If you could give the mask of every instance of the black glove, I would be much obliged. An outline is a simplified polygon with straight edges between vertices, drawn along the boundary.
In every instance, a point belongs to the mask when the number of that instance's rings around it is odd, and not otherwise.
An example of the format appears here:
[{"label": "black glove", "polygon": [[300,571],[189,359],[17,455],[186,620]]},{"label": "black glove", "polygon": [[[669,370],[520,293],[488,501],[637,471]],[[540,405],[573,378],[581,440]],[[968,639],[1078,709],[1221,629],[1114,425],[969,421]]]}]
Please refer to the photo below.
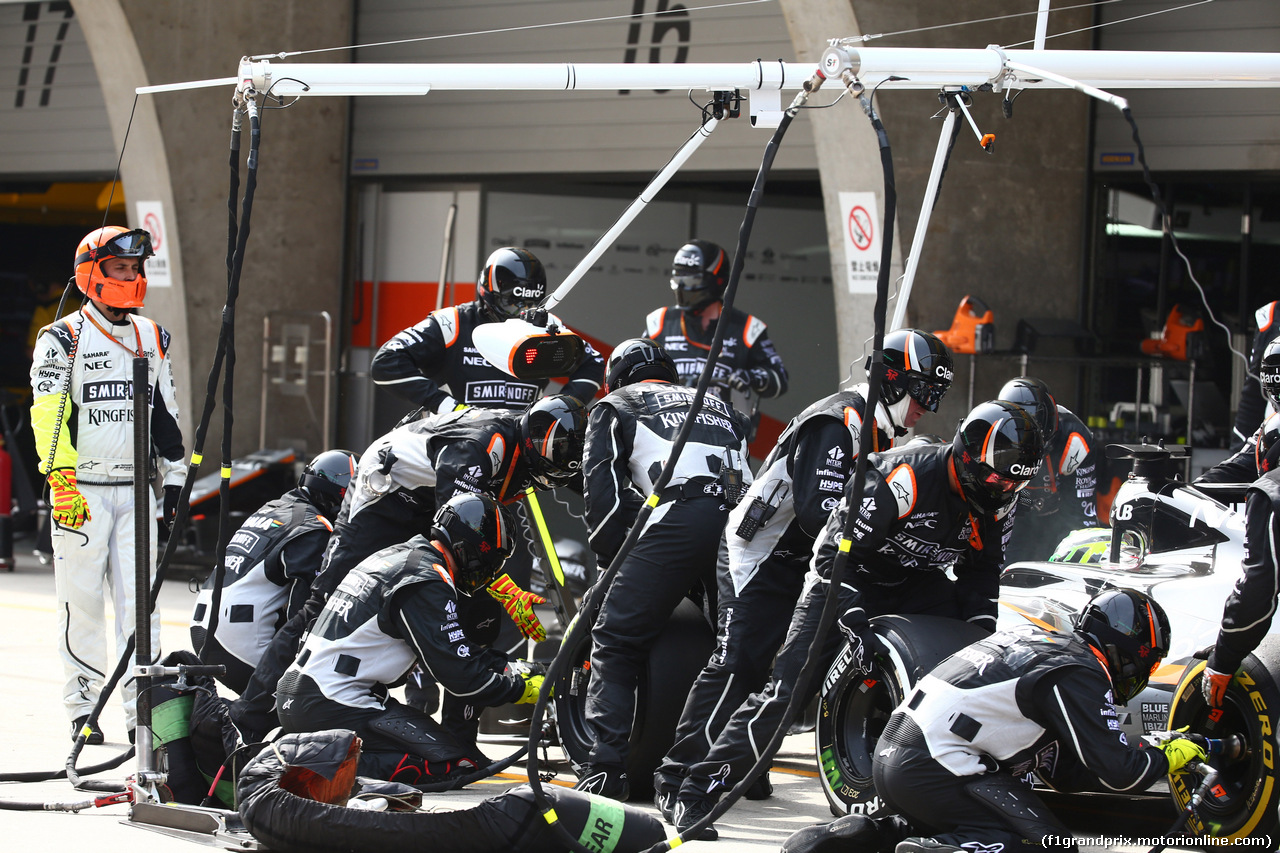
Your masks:
[{"label": "black glove", "polygon": [[846,611],[837,621],[837,625],[847,639],[852,655],[852,667],[863,675],[869,674],[875,667],[875,655],[885,651],[882,643],[872,630],[865,613],[860,607]]},{"label": "black glove", "polygon": [[723,380],[723,384],[730,389],[738,393],[747,394],[752,390],[751,376],[749,372],[745,370],[736,370],[731,373]]},{"label": "black glove", "polygon": [[182,487],[177,485],[165,485],[163,489],[163,498],[162,523],[167,538],[177,511]]}]

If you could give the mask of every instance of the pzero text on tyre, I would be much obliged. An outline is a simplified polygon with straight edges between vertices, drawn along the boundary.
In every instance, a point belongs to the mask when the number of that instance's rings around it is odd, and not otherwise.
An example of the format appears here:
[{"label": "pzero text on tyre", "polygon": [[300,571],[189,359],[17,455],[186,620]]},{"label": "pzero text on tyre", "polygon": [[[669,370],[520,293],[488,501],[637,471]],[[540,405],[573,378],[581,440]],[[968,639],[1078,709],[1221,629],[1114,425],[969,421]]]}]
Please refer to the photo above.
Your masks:
[{"label": "pzero text on tyre", "polygon": [[[1254,654],[1249,656],[1231,683],[1221,709],[1210,709],[1200,693],[1200,683],[1206,661],[1197,661],[1187,668],[1170,705],[1169,731],[1188,726],[1190,731],[1215,739],[1234,733],[1244,738],[1249,751],[1247,759],[1231,764],[1214,762],[1220,774],[1217,783],[1208,792],[1188,826],[1188,832],[1226,839],[1269,838],[1272,849],[1280,842],[1280,819],[1276,813],[1280,800],[1280,781],[1277,777],[1275,724],[1280,713],[1280,635],[1267,636]],[[1184,809],[1192,795],[1199,778],[1189,773],[1170,777],[1170,790],[1178,810]]]}]

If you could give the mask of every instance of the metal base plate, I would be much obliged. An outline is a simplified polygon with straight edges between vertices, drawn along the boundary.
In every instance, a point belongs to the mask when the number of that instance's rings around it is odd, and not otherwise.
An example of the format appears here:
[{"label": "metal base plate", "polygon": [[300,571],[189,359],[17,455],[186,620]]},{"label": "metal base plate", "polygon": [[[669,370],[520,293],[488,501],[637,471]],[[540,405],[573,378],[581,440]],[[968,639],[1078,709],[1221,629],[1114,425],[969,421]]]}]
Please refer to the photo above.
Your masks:
[{"label": "metal base plate", "polygon": [[237,812],[179,804],[136,803],[131,810],[129,819],[121,823],[207,846],[230,850],[268,850],[247,832]]}]

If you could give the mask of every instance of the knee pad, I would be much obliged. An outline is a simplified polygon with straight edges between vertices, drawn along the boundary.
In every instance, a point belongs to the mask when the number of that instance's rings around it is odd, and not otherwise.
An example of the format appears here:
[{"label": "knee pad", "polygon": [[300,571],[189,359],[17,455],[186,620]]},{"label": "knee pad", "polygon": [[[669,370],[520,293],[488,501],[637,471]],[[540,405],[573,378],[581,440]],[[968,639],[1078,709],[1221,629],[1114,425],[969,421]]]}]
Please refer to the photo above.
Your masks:
[{"label": "knee pad", "polygon": [[468,775],[476,771],[481,766],[470,758],[456,756],[446,759],[430,759],[419,754],[383,752],[361,752],[358,771],[363,776],[420,787],[429,787]]},{"label": "knee pad", "polygon": [[409,707],[394,704],[383,713],[365,724],[370,733],[393,743],[408,753],[432,761],[456,760],[463,757],[470,757],[459,741],[432,719]]},{"label": "knee pad", "polygon": [[781,853],[878,853],[892,851],[897,842],[906,836],[907,829],[902,818],[895,816],[885,819],[874,819],[859,815],[848,815],[823,824],[819,824],[802,829],[789,836],[782,846]]},{"label": "knee pad", "polygon": [[1055,835],[1069,838],[1073,835],[1053,814],[1030,786],[1010,776],[994,774],[989,776],[978,777],[964,784],[964,789],[968,795],[993,813],[1002,817],[1007,825],[1024,838],[1038,845],[1043,837]]}]

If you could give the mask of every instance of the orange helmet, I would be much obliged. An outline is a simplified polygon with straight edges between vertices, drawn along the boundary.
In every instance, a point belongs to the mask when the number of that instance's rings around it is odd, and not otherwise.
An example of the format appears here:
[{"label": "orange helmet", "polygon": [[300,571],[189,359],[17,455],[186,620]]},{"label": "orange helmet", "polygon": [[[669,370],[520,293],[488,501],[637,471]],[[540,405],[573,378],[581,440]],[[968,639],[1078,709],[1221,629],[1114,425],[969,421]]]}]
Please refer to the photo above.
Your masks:
[{"label": "orange helmet", "polygon": [[[77,286],[82,293],[113,308],[121,309],[142,307],[147,285],[145,274],[145,260],[153,254],[150,234],[143,229],[128,230],[120,226],[108,226],[91,232],[82,239],[76,251],[75,264],[75,277]],[[124,281],[106,276],[101,269],[101,262],[111,258],[135,258],[139,260],[139,277],[131,281]]]}]

